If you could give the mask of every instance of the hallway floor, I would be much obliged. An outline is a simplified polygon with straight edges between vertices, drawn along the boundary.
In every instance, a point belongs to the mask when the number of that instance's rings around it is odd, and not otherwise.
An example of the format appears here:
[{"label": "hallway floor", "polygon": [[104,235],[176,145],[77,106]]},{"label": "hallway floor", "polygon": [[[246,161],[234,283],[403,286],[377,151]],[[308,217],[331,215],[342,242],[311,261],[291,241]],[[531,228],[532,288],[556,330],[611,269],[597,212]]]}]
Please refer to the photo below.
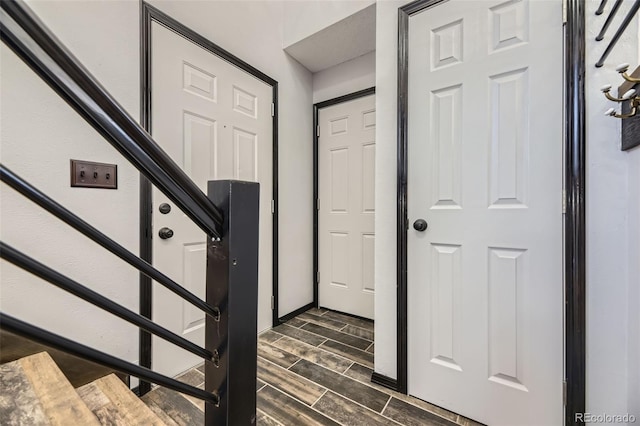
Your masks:
[{"label": "hallway floor", "polygon": [[[348,316],[323,309],[312,309],[261,335],[258,340],[257,402],[258,414],[257,425],[361,425],[452,426],[456,425],[475,426],[480,424],[410,396],[400,394],[370,382],[373,365],[373,322]],[[201,424],[203,403],[187,396],[200,410],[189,409],[182,413],[180,424]],[[204,376],[200,367],[184,374],[179,379],[195,386],[203,387]],[[153,392],[174,393],[165,389],[159,388],[149,394],[153,400]]]}]

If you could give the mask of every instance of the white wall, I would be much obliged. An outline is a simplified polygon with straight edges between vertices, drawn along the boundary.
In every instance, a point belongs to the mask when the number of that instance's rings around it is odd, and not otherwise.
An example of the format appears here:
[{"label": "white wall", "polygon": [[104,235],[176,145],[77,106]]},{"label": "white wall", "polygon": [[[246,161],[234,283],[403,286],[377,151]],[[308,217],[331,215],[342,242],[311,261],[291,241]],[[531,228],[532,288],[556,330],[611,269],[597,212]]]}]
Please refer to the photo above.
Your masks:
[{"label": "white wall", "polygon": [[[2,43],[1,50],[2,119],[1,142],[2,163],[134,252],[138,252],[138,173]],[[138,2],[30,2],[32,8],[134,117],[139,116]],[[132,309],[138,308],[138,275],[136,271],[5,186],[1,185],[2,215],[0,219],[2,240]],[[137,329],[30,275],[3,261],[1,265],[2,298],[0,304],[2,311],[130,360],[137,360]],[[69,188],[69,158],[118,163],[118,190]]]},{"label": "white wall", "polygon": [[[629,291],[628,306],[629,322],[628,379],[628,411],[636,416],[636,418],[640,418],[640,195],[640,148],[636,148],[634,153],[630,153],[633,157],[629,162],[629,186],[628,190],[630,203],[629,214],[629,254],[628,261],[630,266],[629,277]],[[637,58],[640,63],[640,41],[638,47]],[[636,40],[640,40],[640,24],[638,24],[638,35]]]},{"label": "white wall", "polygon": [[628,274],[629,278],[628,316],[629,325],[628,334],[628,343],[629,347],[627,360],[628,364],[628,412],[640,420],[640,195],[640,148],[636,148],[629,158],[629,168],[628,191],[630,203],[628,216],[629,224],[629,243],[628,264],[630,269]]},{"label": "white wall", "polygon": [[[593,14],[600,1],[592,0],[588,2],[587,21],[588,40],[587,47],[587,219],[588,235],[587,262],[587,409],[594,413],[638,413],[640,402],[640,316],[638,307],[640,303],[640,252],[639,247],[640,227],[640,148],[628,153],[620,151],[619,121],[602,115],[609,106],[598,89],[602,84],[620,82],[614,68],[619,62],[630,62],[635,67],[638,63],[638,26],[637,19],[601,70],[593,68],[607,41],[596,44],[593,40],[606,16],[597,17]],[[376,206],[376,259],[375,270],[376,288],[375,371],[396,378],[396,257],[388,255],[396,251],[396,161],[397,9],[408,1],[380,1],[377,5],[376,103],[377,107]],[[628,5],[620,10],[610,32],[611,34],[626,12]]]},{"label": "white wall", "polygon": [[375,283],[376,287],[375,304],[375,371],[391,378],[396,378],[396,314],[396,247],[397,169],[396,165],[397,159],[397,125],[397,9],[408,1],[388,1],[377,2],[376,27],[376,199],[376,218]]},{"label": "white wall", "polygon": [[[138,253],[138,173],[2,44],[1,82],[2,86],[2,162],[134,252]],[[279,81],[280,291],[280,316],[312,301],[312,148],[311,133],[312,78],[310,73],[282,51],[283,17],[282,2],[194,1],[155,2],[154,5]],[[37,14],[136,119],[139,115],[139,5],[138,0],[116,1],[50,1],[30,3]],[[2,186],[1,239],[134,310],[138,309],[138,275],[136,271],[22,199],[11,190]],[[137,329],[122,322],[2,262],[2,310],[8,313],[132,361],[137,359]],[[69,158],[118,163],[119,187],[117,191],[69,188]]]},{"label": "white wall", "polygon": [[[628,307],[629,319],[628,384],[628,411],[636,416],[636,418],[640,418],[640,194],[640,148],[636,148],[634,153],[630,153],[633,158],[629,160],[629,186],[628,190],[630,203],[629,214],[629,254],[628,261],[630,266],[629,277],[629,290]],[[637,42],[637,59],[636,64],[640,62],[640,42]],[[640,41],[640,22],[637,29],[637,40]]]},{"label": "white wall", "polygon": [[313,104],[361,90],[375,86],[375,51],[374,51],[319,72],[313,74]]},{"label": "white wall", "polygon": [[285,2],[285,6],[283,12],[284,19],[283,26],[283,47],[287,47],[333,24],[375,3],[375,0],[298,0]]},{"label": "white wall", "polygon": [[[623,3],[604,40],[596,43],[595,37],[602,27],[611,6],[600,17],[594,14],[599,2],[590,0],[587,4],[586,84],[587,90],[587,350],[587,410],[593,413],[627,413],[635,402],[635,415],[639,415],[637,391],[640,336],[638,332],[638,290],[640,283],[638,268],[640,258],[638,250],[638,200],[640,196],[640,181],[638,171],[640,160],[640,148],[627,152],[620,151],[620,120],[605,116],[603,112],[614,105],[605,99],[599,89],[603,85],[609,83],[616,87],[623,81],[614,68],[621,62],[632,63],[633,70],[638,64],[638,20],[636,18],[601,69],[594,66],[631,5]],[[635,400],[629,392],[635,385]]]}]

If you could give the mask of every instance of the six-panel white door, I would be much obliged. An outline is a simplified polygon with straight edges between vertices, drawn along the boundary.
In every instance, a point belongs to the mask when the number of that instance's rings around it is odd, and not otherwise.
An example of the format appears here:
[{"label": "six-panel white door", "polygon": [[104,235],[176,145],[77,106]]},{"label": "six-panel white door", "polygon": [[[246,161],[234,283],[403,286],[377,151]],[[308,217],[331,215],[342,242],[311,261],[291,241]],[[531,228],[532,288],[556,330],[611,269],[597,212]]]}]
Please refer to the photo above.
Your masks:
[{"label": "six-panel white door", "polygon": [[[163,26],[152,24],[152,135],[161,146],[183,169],[206,194],[208,180],[231,179],[260,182],[258,331],[271,327],[272,263],[272,218],[271,209],[272,187],[272,90],[269,86]],[[153,264],[202,299],[205,295],[206,235],[197,227],[159,191],[153,190]],[[155,322],[200,345],[204,345],[204,313],[154,282],[153,295],[153,318]],[[153,369],[172,376],[191,368],[202,360],[187,352],[154,336],[153,343]],[[158,237],[158,230],[166,226],[175,232],[172,238],[163,240]],[[163,202],[173,207],[169,214],[161,214],[158,209]]]},{"label": "six-panel white door", "polygon": [[374,245],[375,189],[374,185],[375,165],[375,94],[319,109],[318,170],[319,211],[318,217],[319,251],[319,300],[320,306],[372,319],[374,315]]},{"label": "six-panel white door", "polygon": [[[563,318],[562,231],[563,61],[562,2],[558,0],[448,0],[409,18],[408,215],[409,390],[412,395],[492,426],[559,425],[563,422],[562,388],[563,378]],[[428,222],[427,231],[419,232],[411,226],[420,217]]]}]

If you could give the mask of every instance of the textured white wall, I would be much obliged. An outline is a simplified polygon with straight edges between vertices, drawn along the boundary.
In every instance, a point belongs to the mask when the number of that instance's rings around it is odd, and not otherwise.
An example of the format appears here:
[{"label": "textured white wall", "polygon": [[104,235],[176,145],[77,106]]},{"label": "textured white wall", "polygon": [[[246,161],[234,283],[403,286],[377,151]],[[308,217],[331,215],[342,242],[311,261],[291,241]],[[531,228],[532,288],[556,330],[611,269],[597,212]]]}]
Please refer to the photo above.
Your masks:
[{"label": "textured white wall", "polygon": [[[1,48],[2,120],[1,148],[2,162],[134,252],[138,253],[138,173],[2,44]],[[279,81],[280,282],[280,316],[312,301],[312,146],[311,136],[312,74],[282,51],[283,2],[193,1],[152,2],[164,11]],[[29,2],[37,14],[136,119],[139,115],[139,4],[138,0],[116,1],[57,1]],[[7,242],[134,310],[138,309],[138,275],[136,271],[19,197],[10,189],[2,186],[1,239]],[[137,359],[137,329],[94,308],[2,262],[1,283],[3,311],[132,361]],[[69,188],[69,158],[118,163],[119,186],[117,191]]]},{"label": "textured white wall", "polygon": [[388,0],[377,2],[376,27],[376,189],[376,218],[375,283],[376,287],[375,308],[375,371],[392,378],[396,378],[396,260],[397,165],[397,124],[397,9],[408,1],[396,1]]},{"label": "textured white wall", "polygon": [[313,74],[313,104],[368,88],[375,86],[375,52],[369,53],[324,70]]},{"label": "textured white wall", "polygon": [[[620,120],[604,116],[603,112],[614,105],[605,99],[599,89],[603,85],[609,83],[616,87],[623,81],[615,70],[618,63],[627,62],[632,64],[633,70],[638,64],[638,21],[637,16],[601,69],[594,66],[629,9],[630,3],[623,3],[604,40],[596,43],[595,37],[600,30],[612,5],[608,5],[603,16],[594,15],[600,1],[592,0],[587,2],[586,84],[587,112],[587,347],[587,410],[593,413],[628,413],[633,404],[638,416],[638,365],[640,361],[638,346],[640,339],[638,324],[638,290],[640,283],[638,241],[640,234],[638,230],[638,200],[640,196],[640,184],[638,168],[640,164],[640,148],[627,152],[620,151]],[[630,392],[635,386],[635,396]]]},{"label": "textured white wall", "polygon": [[628,332],[628,355],[627,359],[628,365],[628,412],[640,420],[640,287],[640,157],[640,148],[636,148],[634,152],[629,154],[629,168],[628,191],[630,204],[628,216],[629,224],[629,243],[628,264],[630,269],[628,274],[629,278],[628,305],[627,303],[629,325]]},{"label": "textured white wall", "polygon": [[[629,186],[628,191],[630,203],[629,214],[629,254],[628,261],[631,268],[629,272],[629,292],[628,305],[629,319],[628,386],[628,411],[640,419],[640,148],[635,148],[634,152],[630,153],[629,170]],[[636,42],[637,48],[636,65],[640,65],[640,23],[637,22],[637,37]]]},{"label": "textured white wall", "polygon": [[[593,40],[606,16],[597,17],[593,14],[600,1],[589,0],[587,15],[587,229],[587,261],[587,409],[594,413],[638,413],[640,409],[640,261],[639,239],[640,235],[640,147],[628,153],[620,152],[620,122],[602,114],[609,106],[598,89],[605,83],[619,83],[619,76],[613,71],[619,62],[630,62],[634,68],[638,63],[638,26],[637,18],[601,70],[593,67],[618,23],[627,12],[629,5],[622,6],[605,42],[597,43]],[[380,1],[377,5],[376,101],[377,105],[376,208],[376,320],[375,371],[396,378],[396,161],[397,9],[408,1]]]},{"label": "textured white wall", "polygon": [[[1,159],[2,163],[132,251],[138,252],[138,173],[134,169],[3,44],[1,50],[1,84],[2,102]],[[35,12],[135,118],[139,117],[138,2],[116,2],[29,2]],[[6,186],[2,185],[1,239],[9,244],[128,307],[138,310],[138,274],[135,270],[34,205]],[[1,307],[3,311],[48,329],[133,361],[137,359],[137,329],[42,281],[3,261],[1,265]],[[118,191],[69,187],[69,158],[118,163]]]},{"label": "textured white wall", "polygon": [[[629,287],[628,310],[629,317],[628,386],[628,411],[640,419],[640,148],[635,148],[634,152],[630,153],[629,168],[629,186],[628,191],[630,203],[629,214],[629,254],[628,261],[630,266],[629,277]],[[637,26],[637,56],[636,64],[640,63],[640,22]]]}]

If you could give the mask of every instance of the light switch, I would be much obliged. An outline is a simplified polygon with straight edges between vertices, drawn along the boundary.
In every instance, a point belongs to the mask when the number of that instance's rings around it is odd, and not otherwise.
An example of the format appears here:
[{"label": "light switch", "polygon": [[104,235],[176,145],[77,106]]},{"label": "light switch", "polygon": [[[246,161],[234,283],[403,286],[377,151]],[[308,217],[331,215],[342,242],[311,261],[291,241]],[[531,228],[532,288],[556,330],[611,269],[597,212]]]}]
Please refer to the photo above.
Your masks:
[{"label": "light switch", "polygon": [[77,160],[71,160],[71,187],[78,187],[101,188],[110,189],[117,189],[117,165]]}]

